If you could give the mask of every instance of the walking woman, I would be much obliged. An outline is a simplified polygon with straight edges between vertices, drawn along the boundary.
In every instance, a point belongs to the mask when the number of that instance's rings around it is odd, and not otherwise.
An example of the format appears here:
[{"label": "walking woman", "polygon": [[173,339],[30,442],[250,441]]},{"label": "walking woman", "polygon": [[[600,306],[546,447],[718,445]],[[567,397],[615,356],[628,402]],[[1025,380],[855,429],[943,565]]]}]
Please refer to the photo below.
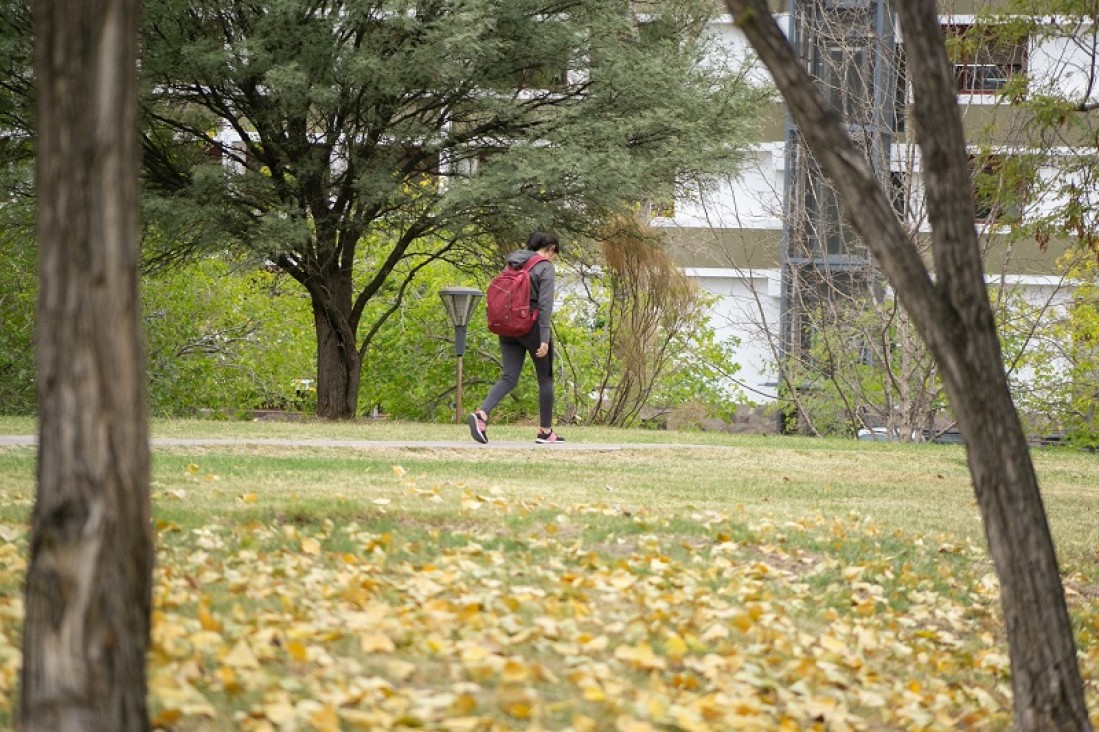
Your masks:
[{"label": "walking woman", "polygon": [[531,305],[538,310],[537,322],[527,335],[516,337],[499,336],[502,368],[501,376],[477,410],[466,416],[473,439],[481,443],[488,443],[487,425],[492,411],[502,399],[517,386],[526,353],[531,355],[537,378],[540,427],[536,436],[536,443],[551,444],[565,442],[552,428],[554,402],[553,353],[551,322],[554,301],[555,273],[554,263],[560,251],[558,239],[552,233],[534,232],[528,237],[526,249],[513,252],[506,259],[507,264],[520,268],[537,254],[544,258],[529,269],[531,284]]}]

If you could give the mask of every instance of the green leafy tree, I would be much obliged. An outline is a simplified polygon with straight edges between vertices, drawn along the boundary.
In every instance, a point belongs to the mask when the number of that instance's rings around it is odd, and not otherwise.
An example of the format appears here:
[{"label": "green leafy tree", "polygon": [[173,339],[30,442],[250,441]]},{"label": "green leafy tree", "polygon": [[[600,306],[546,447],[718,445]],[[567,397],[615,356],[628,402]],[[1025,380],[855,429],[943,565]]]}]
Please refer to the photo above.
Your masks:
[{"label": "green leafy tree", "polygon": [[311,409],[314,347],[307,310],[302,307],[303,294],[285,274],[210,257],[146,277],[143,290],[151,412],[163,415],[215,414],[221,416],[237,416],[258,408]]},{"label": "green leafy tree", "polygon": [[1000,330],[1015,399],[1031,434],[1041,437],[1061,435],[1074,445],[1093,448],[1099,446],[1099,417],[1096,406],[1099,402],[1099,291],[1096,260],[1088,256],[1073,256],[1063,263],[1067,279],[1075,284],[1070,294],[1068,288],[1058,288],[1059,302],[1050,300],[1030,301],[1017,295],[1005,295],[999,310],[1004,313]]},{"label": "green leafy tree", "polygon": [[[36,252],[33,227],[33,209],[26,204],[34,202],[24,197],[19,196],[0,208],[0,258],[5,264],[0,270],[0,414],[33,414],[35,407],[34,318],[37,289]],[[13,170],[9,168],[7,174],[12,174]]]},{"label": "green leafy tree", "polygon": [[35,201],[32,195],[33,181],[32,129],[34,124],[33,99],[31,92],[32,66],[32,21],[28,7],[20,3],[2,3],[0,7],[0,131],[0,191],[4,191],[0,207],[0,257],[5,265],[0,270],[0,414],[31,414],[35,408],[34,307],[37,290],[37,250],[35,224]]},{"label": "green leafy tree", "polygon": [[[439,260],[424,266],[402,297],[403,304],[374,336],[372,346],[365,358],[360,397],[364,411],[379,411],[387,416],[424,421],[451,421],[455,417],[457,377],[453,327],[437,293],[447,286],[468,286],[483,290],[487,281],[479,281],[475,275],[462,272],[448,262]],[[498,376],[498,360],[496,338],[485,326],[483,301],[478,301],[467,335],[466,350],[463,359],[463,398],[470,400],[482,394]],[[496,417],[501,420],[518,416],[511,407],[517,400],[507,400]],[[369,307],[379,309],[385,306],[380,298]]]},{"label": "green leafy tree", "polygon": [[172,246],[149,252],[162,265],[204,249],[240,251],[277,264],[307,292],[317,341],[318,414],[328,418],[349,418],[357,413],[363,362],[383,323],[399,311],[417,273],[436,257],[469,264],[512,247],[536,227],[579,241],[611,213],[733,169],[765,93],[715,59],[719,50],[703,31],[716,7],[702,0],[670,0],[646,4],[642,13],[621,0],[464,0],[379,0],[357,3],[280,0],[259,5],[218,0],[166,0],[146,7],[144,30],[144,140],[148,219],[173,235]]}]

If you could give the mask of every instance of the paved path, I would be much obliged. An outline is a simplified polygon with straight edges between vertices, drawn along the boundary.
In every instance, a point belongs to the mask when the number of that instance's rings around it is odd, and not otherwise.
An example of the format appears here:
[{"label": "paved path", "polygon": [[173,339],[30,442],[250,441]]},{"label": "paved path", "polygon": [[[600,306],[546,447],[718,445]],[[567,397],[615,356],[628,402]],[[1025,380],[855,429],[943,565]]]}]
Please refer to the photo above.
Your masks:
[{"label": "paved path", "polygon": [[[711,448],[720,447],[711,445],[656,443],[602,443],[568,442],[549,445],[538,444],[532,441],[493,441],[484,446],[471,440],[457,441],[402,441],[307,439],[235,438],[151,438],[151,446],[172,446],[193,447],[216,446],[268,446],[298,448],[318,447],[326,448],[381,449],[448,449],[481,450],[506,449],[514,450],[537,449],[556,451],[611,451],[664,449]],[[32,435],[0,435],[0,446],[35,446],[38,439]]]}]

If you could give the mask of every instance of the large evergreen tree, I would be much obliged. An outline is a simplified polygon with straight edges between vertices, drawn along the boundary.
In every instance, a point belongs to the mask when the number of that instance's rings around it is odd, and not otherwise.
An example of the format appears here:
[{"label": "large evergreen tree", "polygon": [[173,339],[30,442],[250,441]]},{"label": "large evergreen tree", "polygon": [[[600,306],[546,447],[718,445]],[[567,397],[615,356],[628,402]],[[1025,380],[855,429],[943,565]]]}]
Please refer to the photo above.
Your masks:
[{"label": "large evergreen tree", "polygon": [[[317,335],[318,414],[327,418],[355,416],[361,364],[375,332],[396,307],[416,269],[431,259],[510,248],[535,227],[551,228],[564,237],[583,237],[613,213],[733,169],[762,94],[724,63],[704,28],[715,7],[704,0],[670,0],[646,4],[642,15],[624,0],[373,0],[367,2],[164,0],[146,9],[142,69],[145,84],[144,143],[148,220],[172,235],[173,248],[153,253],[163,261],[209,246],[246,250],[283,268],[309,292]],[[364,322],[368,304],[380,301],[380,315]]]}]

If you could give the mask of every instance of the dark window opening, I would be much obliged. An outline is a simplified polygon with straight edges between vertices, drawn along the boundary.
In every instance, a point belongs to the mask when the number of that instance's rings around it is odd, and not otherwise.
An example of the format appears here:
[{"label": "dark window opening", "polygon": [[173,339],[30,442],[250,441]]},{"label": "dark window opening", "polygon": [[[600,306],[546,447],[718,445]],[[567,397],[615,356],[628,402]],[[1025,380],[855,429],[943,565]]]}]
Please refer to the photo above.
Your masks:
[{"label": "dark window opening", "polygon": [[1015,76],[1025,73],[1027,66],[1027,37],[1010,36],[998,28],[959,24],[944,27],[948,52],[952,60],[958,92],[972,95],[996,94],[1002,91]]}]

